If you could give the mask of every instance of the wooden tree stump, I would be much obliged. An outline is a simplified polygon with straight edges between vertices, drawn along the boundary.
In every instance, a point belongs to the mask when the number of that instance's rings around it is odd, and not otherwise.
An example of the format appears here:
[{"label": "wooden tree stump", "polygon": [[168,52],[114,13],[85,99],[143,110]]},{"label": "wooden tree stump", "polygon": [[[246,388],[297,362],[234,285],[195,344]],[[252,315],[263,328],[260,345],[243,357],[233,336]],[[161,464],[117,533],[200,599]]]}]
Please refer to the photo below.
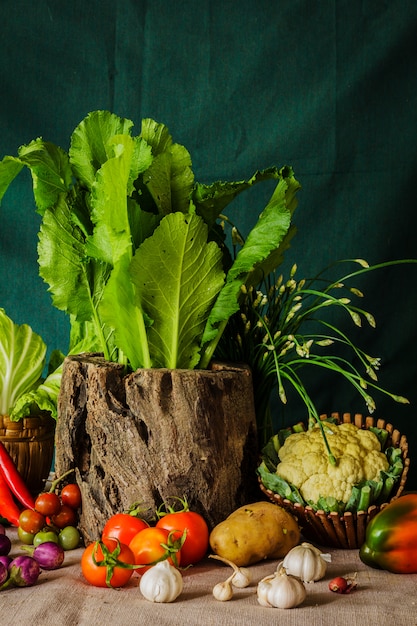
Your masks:
[{"label": "wooden tree stump", "polygon": [[74,467],[83,498],[80,528],[86,543],[97,540],[106,521],[114,513],[124,511],[134,502],[141,502],[150,512],[143,516],[149,520],[157,507],[174,496],[186,497],[190,507],[202,514],[211,527],[223,520],[236,508],[260,498],[255,471],[258,459],[255,415],[251,371],[243,366],[214,364],[210,370],[187,370],[145,369],[123,376],[123,366],[105,361],[100,355],[86,354],[66,357],[62,378],[56,436],[56,471],[58,475]]}]

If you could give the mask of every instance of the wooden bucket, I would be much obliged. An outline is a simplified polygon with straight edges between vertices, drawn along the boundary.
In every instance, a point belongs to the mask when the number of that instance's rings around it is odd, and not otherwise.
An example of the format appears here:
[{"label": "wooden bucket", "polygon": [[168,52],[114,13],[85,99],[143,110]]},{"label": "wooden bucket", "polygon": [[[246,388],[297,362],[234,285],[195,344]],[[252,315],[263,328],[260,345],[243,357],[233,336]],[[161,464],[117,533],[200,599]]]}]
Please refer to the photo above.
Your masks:
[{"label": "wooden bucket", "polygon": [[11,420],[8,415],[0,415],[0,439],[9,453],[28,488],[34,494],[38,494],[45,486],[45,482],[49,475],[54,453],[54,440],[56,421],[48,413],[23,418],[16,422]]}]

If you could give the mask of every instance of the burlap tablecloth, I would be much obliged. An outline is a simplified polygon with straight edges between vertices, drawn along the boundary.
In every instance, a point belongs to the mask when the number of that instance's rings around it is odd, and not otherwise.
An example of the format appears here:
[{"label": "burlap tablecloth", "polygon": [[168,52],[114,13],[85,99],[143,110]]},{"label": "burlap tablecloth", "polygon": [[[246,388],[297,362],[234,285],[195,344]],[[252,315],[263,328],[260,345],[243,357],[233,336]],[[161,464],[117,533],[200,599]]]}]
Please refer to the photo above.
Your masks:
[{"label": "burlap tablecloth", "polygon": [[[303,604],[294,609],[285,610],[260,607],[257,601],[256,584],[263,576],[273,573],[278,562],[270,561],[251,567],[254,581],[250,587],[236,591],[233,600],[223,603],[213,600],[212,587],[227,577],[231,570],[215,561],[208,559],[184,572],[184,589],[182,595],[172,604],[153,604],[144,599],[138,588],[138,576],[134,575],[127,587],[118,590],[94,588],[83,580],[79,563],[82,549],[67,552],[63,567],[53,572],[42,572],[36,585],[29,588],[13,588],[0,592],[0,626],[34,626],[50,624],[57,626],[93,626],[151,624],[177,626],[235,626],[285,625],[302,626],[374,626],[417,626],[417,575],[396,575],[367,567],[360,561],[356,550],[323,550],[331,553],[332,559],[324,580],[307,585],[307,597]],[[354,592],[343,596],[328,591],[328,582],[335,576],[356,573],[358,586]],[[7,531],[13,541],[12,556],[22,553],[16,538],[16,531]]]}]

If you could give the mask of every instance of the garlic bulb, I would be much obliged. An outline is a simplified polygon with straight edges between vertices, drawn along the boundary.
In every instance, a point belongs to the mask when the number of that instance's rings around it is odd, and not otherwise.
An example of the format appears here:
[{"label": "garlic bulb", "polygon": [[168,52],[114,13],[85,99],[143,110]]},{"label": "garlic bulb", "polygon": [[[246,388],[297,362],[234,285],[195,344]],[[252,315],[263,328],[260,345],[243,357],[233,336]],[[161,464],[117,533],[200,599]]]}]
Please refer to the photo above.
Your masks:
[{"label": "garlic bulb", "polygon": [[304,582],[308,583],[320,580],[324,577],[327,569],[327,561],[331,556],[322,554],[319,549],[309,543],[305,542],[289,550],[283,561],[283,566],[289,574],[299,577]]},{"label": "garlic bulb", "polygon": [[145,572],[141,577],[139,586],[141,592],[146,599],[153,602],[164,603],[173,602],[181,593],[183,589],[183,579],[180,572],[166,560],[158,563]]},{"label": "garlic bulb", "polygon": [[258,584],[257,589],[257,595],[259,604],[266,607],[273,607],[285,609],[294,608],[301,604],[306,597],[306,590],[302,581],[297,577],[287,574],[285,569],[281,563],[275,573],[262,579]]}]

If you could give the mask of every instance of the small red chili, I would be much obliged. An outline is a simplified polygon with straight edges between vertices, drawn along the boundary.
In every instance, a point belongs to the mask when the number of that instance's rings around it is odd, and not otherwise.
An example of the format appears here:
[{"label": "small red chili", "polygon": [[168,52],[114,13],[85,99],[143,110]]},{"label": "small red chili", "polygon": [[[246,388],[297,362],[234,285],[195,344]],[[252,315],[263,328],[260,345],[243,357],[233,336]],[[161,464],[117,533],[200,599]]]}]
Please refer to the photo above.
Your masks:
[{"label": "small red chili", "polygon": [[336,577],[329,582],[329,589],[333,592],[342,594],[349,593],[355,589],[357,585],[355,578],[347,578],[339,576],[340,577]]}]

